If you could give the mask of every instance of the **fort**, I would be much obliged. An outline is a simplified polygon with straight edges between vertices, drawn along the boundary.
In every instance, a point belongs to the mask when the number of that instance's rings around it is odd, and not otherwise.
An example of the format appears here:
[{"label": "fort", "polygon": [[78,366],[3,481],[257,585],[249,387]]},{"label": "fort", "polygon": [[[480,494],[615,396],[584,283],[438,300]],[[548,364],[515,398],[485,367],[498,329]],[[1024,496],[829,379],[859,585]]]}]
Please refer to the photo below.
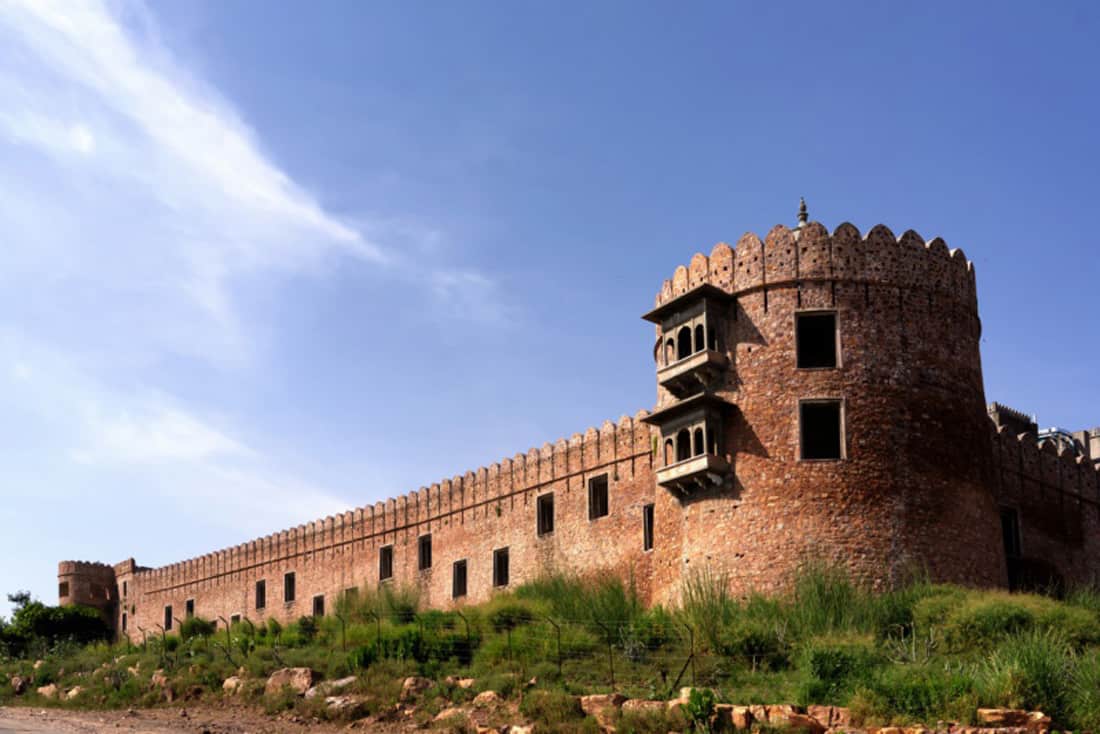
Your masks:
[{"label": "fort", "polygon": [[734,593],[774,590],[797,564],[811,555],[843,564],[861,582],[884,589],[919,568],[938,580],[987,587],[1032,588],[1093,581],[1100,570],[1100,431],[1041,430],[1032,417],[985,399],[979,348],[980,330],[974,268],[962,252],[908,230],[898,238],[882,224],[863,234],[847,223],[830,232],[807,217],[804,204],[796,227],[775,226],[763,240],[751,232],[677,268],[644,318],[655,325],[656,406],[394,498],[159,568],[66,561],[59,564],[59,602],[98,606],[122,636],[173,627],[183,617],[286,621],[328,611],[342,593],[387,583],[417,586],[426,605],[444,607],[477,601],[548,571],[604,571],[632,577],[646,600],[675,601],[685,577],[707,567],[726,575]]}]

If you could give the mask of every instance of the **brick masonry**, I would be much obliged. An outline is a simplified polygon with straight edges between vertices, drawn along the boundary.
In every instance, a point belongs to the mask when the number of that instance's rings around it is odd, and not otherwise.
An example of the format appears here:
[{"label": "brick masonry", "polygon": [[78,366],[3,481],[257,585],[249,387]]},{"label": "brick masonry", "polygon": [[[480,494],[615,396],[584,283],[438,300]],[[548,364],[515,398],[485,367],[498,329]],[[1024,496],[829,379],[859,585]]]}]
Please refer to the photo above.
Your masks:
[{"label": "brick masonry", "polygon": [[[65,561],[59,565],[60,603],[92,603],[134,639],[163,623],[166,605],[182,619],[189,599],[200,617],[291,620],[312,612],[312,597],[323,594],[327,611],[346,590],[379,585],[381,547],[393,547],[393,583],[419,586],[424,602],[437,608],[484,601],[494,593],[493,552],[508,548],[510,587],[550,570],[607,572],[633,578],[648,601],[675,601],[685,577],[701,568],[723,573],[736,593],[775,590],[802,558],[824,557],[843,564],[861,581],[883,589],[913,570],[926,569],[935,579],[982,586],[1092,580],[1100,569],[1100,485],[1091,459],[994,425],[987,417],[979,350],[980,327],[973,267],[962,252],[909,231],[897,238],[881,224],[864,235],[848,223],[831,233],[814,221],[792,229],[777,225],[763,240],[751,233],[691,259],[663,284],[655,304],[670,312],[658,320],[654,354],[658,370],[669,365],[663,346],[682,315],[697,312],[706,287],[722,297],[706,307],[725,366],[707,389],[728,407],[717,450],[728,469],[689,492],[672,491],[657,482],[665,463],[659,427],[648,425],[646,410],[404,495],[161,568],[141,568],[131,559],[115,565]],[[844,459],[800,461],[799,401],[833,398],[842,401]],[[840,360],[835,370],[796,367],[795,314],[816,309],[836,313]],[[608,515],[589,519],[589,482],[607,475]],[[1002,510],[1015,510],[1020,530],[1020,553],[1008,557],[1002,533]],[[541,536],[536,530],[537,497],[554,494],[554,530]],[[452,599],[452,564],[467,561],[467,596]],[[654,548],[643,549],[643,507],[653,504]],[[418,538],[431,534],[432,566],[418,569]],[[683,400],[658,384],[657,411]],[[283,576],[295,573],[296,600],[283,599]],[[266,581],[266,604],[257,610],[253,593],[258,580]]]}]

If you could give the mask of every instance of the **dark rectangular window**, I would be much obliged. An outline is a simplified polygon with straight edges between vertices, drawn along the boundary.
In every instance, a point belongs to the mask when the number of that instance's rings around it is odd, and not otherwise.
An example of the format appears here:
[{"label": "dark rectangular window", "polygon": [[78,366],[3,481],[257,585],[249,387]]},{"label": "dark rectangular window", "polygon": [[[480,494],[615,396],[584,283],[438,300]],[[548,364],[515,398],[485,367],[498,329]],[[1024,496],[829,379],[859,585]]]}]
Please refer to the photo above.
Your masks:
[{"label": "dark rectangular window", "polygon": [[541,536],[554,532],[554,497],[553,493],[547,493],[542,495],[537,498],[537,534]]},{"label": "dark rectangular window", "polygon": [[164,621],[163,626],[165,631],[169,631],[172,629],[173,621],[173,609],[171,605],[169,605],[164,607]]},{"label": "dark rectangular window", "polygon": [[315,595],[312,600],[312,613],[314,617],[320,617],[324,616],[325,612],[324,595]]},{"label": "dark rectangular window", "polygon": [[230,625],[231,627],[240,623],[241,619],[241,614],[233,614],[230,618]]},{"label": "dark rectangular window", "polygon": [[432,566],[432,538],[431,534],[426,534],[419,537],[418,542],[418,567],[421,571],[430,569]]},{"label": "dark rectangular window", "polygon": [[588,488],[589,514],[589,519],[592,520],[608,515],[609,510],[608,495],[608,474],[603,474],[589,479]]},{"label": "dark rectangular window", "polygon": [[266,605],[266,580],[261,580],[256,582],[255,587],[255,607],[258,611],[264,609]]},{"label": "dark rectangular window", "polygon": [[359,591],[359,587],[351,587],[345,590],[344,595],[345,600],[350,603],[355,601],[358,599]]},{"label": "dark rectangular window", "polygon": [[128,582],[123,580],[122,585],[122,591],[123,597],[126,597],[128,593]]},{"label": "dark rectangular window", "polygon": [[379,548],[379,580],[386,580],[392,578],[393,574],[393,549],[392,544]]},{"label": "dark rectangular window", "polygon": [[843,459],[843,435],[841,402],[835,401],[808,401],[800,403],[800,424],[801,458],[810,460],[833,459]]},{"label": "dark rectangular window", "polygon": [[467,564],[466,560],[460,560],[453,563],[452,588],[452,597],[457,598],[466,596],[467,592]]},{"label": "dark rectangular window", "polygon": [[494,587],[501,587],[509,585],[509,548],[494,549],[493,556],[493,583]]},{"label": "dark rectangular window", "polygon": [[1000,512],[1004,547],[1006,556],[1010,559],[1015,559],[1021,557],[1021,542],[1017,510],[1010,508],[1002,508]]},{"label": "dark rectangular window", "polygon": [[796,314],[796,339],[797,367],[802,368],[836,368],[838,360],[836,314],[828,311],[828,313],[806,313]]},{"label": "dark rectangular window", "polygon": [[296,594],[295,581],[295,572],[289,572],[284,575],[284,603],[294,602]]},{"label": "dark rectangular window", "polygon": [[124,633],[127,629],[127,625],[128,619],[126,613],[121,614],[121,628]]},{"label": "dark rectangular window", "polygon": [[654,504],[648,504],[643,507],[643,550],[647,551],[653,549],[654,545]]},{"label": "dark rectangular window", "polygon": [[70,589],[69,582],[59,582],[59,597],[68,597],[70,593]]},{"label": "dark rectangular window", "polygon": [[185,602],[185,618],[189,619],[195,616],[195,603],[194,599],[190,599]]}]

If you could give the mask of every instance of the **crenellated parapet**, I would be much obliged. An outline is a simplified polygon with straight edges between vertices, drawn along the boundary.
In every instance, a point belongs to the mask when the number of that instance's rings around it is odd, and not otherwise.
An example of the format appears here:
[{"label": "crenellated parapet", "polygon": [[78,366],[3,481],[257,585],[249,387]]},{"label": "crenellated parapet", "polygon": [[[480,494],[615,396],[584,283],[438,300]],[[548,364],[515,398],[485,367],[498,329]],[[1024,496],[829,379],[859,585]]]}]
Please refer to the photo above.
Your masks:
[{"label": "crenellated parapet", "polygon": [[752,292],[764,288],[824,281],[838,281],[924,290],[977,312],[975,269],[961,249],[950,250],[940,237],[928,241],[911,229],[896,237],[886,225],[877,225],[864,235],[850,223],[842,223],[831,234],[817,221],[793,229],[779,224],[762,239],[752,232],[744,234],[732,248],[726,242],[715,245],[709,256],[697,252],[686,266],[679,266],[663,284],[654,304],[658,307],[704,284],[714,286],[732,295]]}]

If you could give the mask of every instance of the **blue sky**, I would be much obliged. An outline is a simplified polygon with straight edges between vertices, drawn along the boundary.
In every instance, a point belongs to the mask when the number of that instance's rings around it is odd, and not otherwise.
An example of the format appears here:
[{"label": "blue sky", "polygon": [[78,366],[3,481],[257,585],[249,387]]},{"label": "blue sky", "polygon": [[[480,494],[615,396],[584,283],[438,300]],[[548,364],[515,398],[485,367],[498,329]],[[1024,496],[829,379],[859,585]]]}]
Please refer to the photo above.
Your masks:
[{"label": "blue sky", "polygon": [[963,248],[977,267],[987,396],[1073,429],[1100,424],[1096,387],[1097,180],[1100,107],[1094,50],[1100,12],[1091,4],[869,3],[321,3],[187,2],[150,4],[0,1],[0,284],[0,593],[24,588],[55,601],[56,562],[62,558],[164,564],[427,484],[651,405],[655,395],[650,326],[638,318],[675,266],[718,242],[794,220],[799,195],[827,227],[849,220],[865,231],[879,221]]}]

